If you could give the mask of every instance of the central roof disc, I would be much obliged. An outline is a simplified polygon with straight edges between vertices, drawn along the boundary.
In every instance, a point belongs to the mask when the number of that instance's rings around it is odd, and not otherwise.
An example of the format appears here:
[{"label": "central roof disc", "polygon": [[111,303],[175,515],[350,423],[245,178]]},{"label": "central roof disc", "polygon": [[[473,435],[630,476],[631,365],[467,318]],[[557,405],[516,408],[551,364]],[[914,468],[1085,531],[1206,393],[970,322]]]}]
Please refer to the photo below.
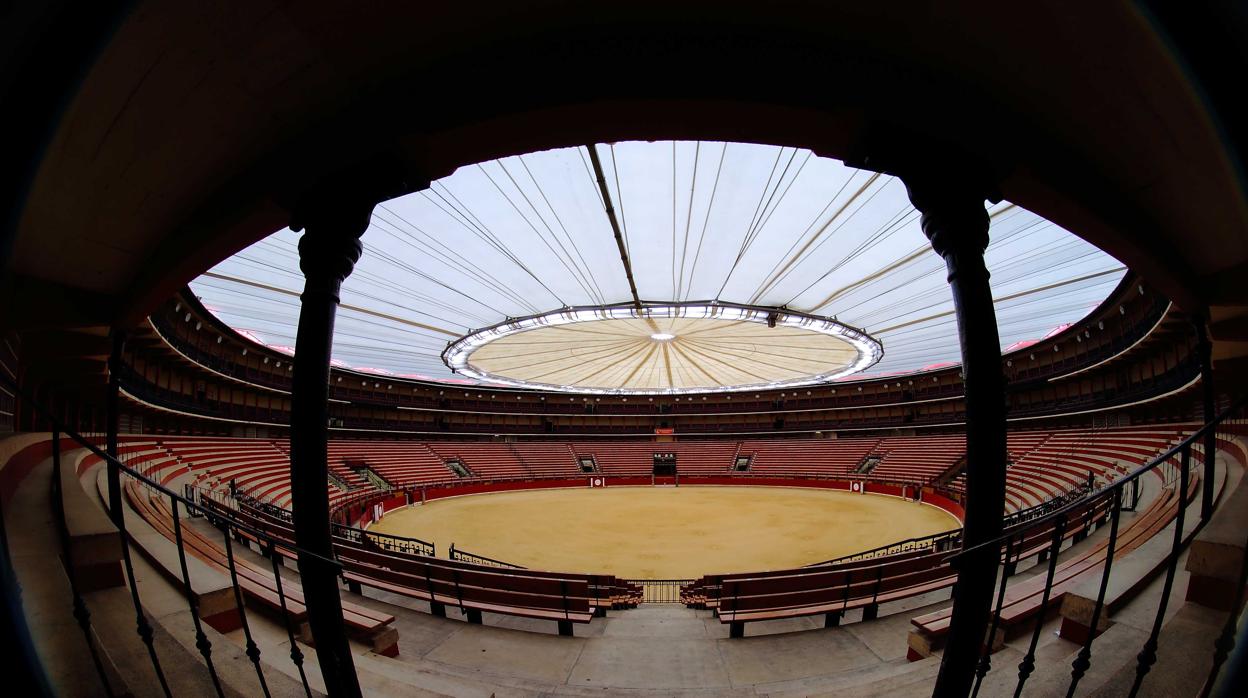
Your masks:
[{"label": "central roof disc", "polygon": [[818,384],[861,371],[877,363],[883,355],[882,343],[861,331],[832,319],[778,308],[721,303],[649,303],[569,308],[507,321],[484,329],[475,330],[449,343],[441,358],[452,371],[484,381],[516,387],[584,393],[627,394],[671,394],[736,391]]}]

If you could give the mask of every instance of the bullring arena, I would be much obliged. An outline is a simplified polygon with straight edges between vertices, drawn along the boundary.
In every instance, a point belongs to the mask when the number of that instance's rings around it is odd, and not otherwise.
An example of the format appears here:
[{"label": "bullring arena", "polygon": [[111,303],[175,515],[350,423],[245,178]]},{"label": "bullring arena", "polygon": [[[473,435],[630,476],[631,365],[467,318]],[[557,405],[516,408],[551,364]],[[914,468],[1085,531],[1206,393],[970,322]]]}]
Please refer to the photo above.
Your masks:
[{"label": "bullring arena", "polygon": [[772,3],[690,0],[509,3],[29,2],[1,9],[5,160],[17,176],[0,195],[0,632],[4,696],[522,697],[1240,697],[1248,694],[1248,194],[1242,89],[1245,3]]},{"label": "bullring arena", "polygon": [[[795,568],[876,548],[907,538],[918,538],[959,528],[961,521],[943,510],[896,497],[811,488],[705,487],[689,486],[655,488],[615,487],[542,490],[444,499],[392,512],[369,527],[369,531],[426,538],[444,549],[455,543],[477,553],[537,569],[571,569],[578,566],[630,579],[688,579],[707,571],[738,572]],[[732,541],[723,540],[723,531],[732,531]]]}]

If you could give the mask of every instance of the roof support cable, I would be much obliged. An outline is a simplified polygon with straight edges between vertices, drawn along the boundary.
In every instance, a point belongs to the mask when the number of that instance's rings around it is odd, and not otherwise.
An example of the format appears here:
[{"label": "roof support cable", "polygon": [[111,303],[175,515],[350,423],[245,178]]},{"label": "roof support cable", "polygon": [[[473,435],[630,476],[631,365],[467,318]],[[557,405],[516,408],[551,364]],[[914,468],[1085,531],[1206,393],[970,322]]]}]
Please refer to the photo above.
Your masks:
[{"label": "roof support cable", "polygon": [[[860,243],[825,272],[788,300],[785,305],[791,304],[801,295],[876,244],[879,240],[896,231],[895,227],[882,232],[879,230]],[[888,181],[873,192],[853,211],[811,250],[811,255],[816,252],[842,229],[880,193],[887,187]],[[896,225],[897,218],[908,208],[903,208],[890,219],[890,225]],[[780,280],[799,267],[800,263],[791,268]]]},{"label": "roof support cable", "polygon": [[472,224],[461,222],[468,229],[492,246],[535,281],[544,289],[562,306],[568,305],[552,290],[478,219],[445,185],[441,185],[445,192],[458,206],[453,205],[439,192],[432,186],[427,191],[432,191],[457,212]]},{"label": "roof support cable", "polygon": [[724,142],[711,193],[695,253],[688,279],[689,282],[684,289],[683,301],[687,301],[691,291],[706,232],[716,196],[725,158],[728,143]]},{"label": "roof support cable", "polygon": [[590,144],[585,146],[593,167],[593,172],[600,192],[606,215],[611,226],[636,310],[640,313],[643,309],[643,305],[638,293],[631,266],[630,260],[620,226],[616,216],[603,170],[595,145]]},{"label": "roof support cable", "polygon": [[[389,256],[384,256],[379,252],[375,255],[380,261],[402,270],[413,276],[426,280],[455,294],[489,309],[489,304],[468,294],[461,290],[413,266],[402,260]],[[365,249],[372,252],[371,246],[365,244]]]},{"label": "roof support cable", "polygon": [[671,298],[676,298],[676,275],[675,271],[676,249],[677,205],[677,144],[674,140],[672,143],[672,225],[671,234],[672,244],[671,248],[672,252],[672,291]]},{"label": "roof support cable", "polygon": [[[701,142],[697,141],[695,145],[692,173],[690,181],[690,192],[686,214],[685,228],[680,259],[679,272],[673,266],[673,275],[676,280],[672,300],[675,301],[679,299],[683,290],[685,262],[687,256],[696,186]],[[673,255],[673,263],[675,263],[675,255]]]},{"label": "roof support cable", "polygon": [[[524,305],[523,299],[510,289],[500,283],[491,275],[478,271],[476,265],[470,263],[466,264],[461,262],[454,256],[446,254],[441,251],[426,244],[414,237],[405,233],[387,221],[381,220],[384,225],[394,230],[389,230],[379,227],[384,232],[390,235],[403,244],[407,245],[440,262],[450,270],[459,274],[489,290],[520,304]],[[383,251],[370,247],[370,255],[386,255]]]},{"label": "roof support cable", "polygon": [[378,210],[395,218],[420,236],[423,240],[418,238],[392,222],[382,218],[380,214],[375,213],[375,219],[384,221],[412,242],[430,249],[430,253],[450,261],[444,262],[449,266],[458,266],[466,270],[471,270],[471,274],[477,277],[481,282],[501,294],[510,298],[522,306],[526,304],[523,298],[508,286],[465,256],[428,233],[400,214],[382,205]]},{"label": "roof support cable", "polygon": [[[754,215],[743,239],[742,245],[714,299],[719,300],[727,286],[734,272],[749,249],[765,227],[771,216],[780,205],[805,166],[813,155],[812,151],[807,151],[807,155],[781,193],[781,187],[790,168],[799,151],[795,147],[769,196],[766,185]],[[772,182],[769,176],[768,185]],[[775,169],[775,164],[773,164],[773,174]]]},{"label": "roof support cable", "polygon": [[598,303],[607,304],[606,296],[598,284],[590,266],[576,243],[575,237],[567,229],[561,218],[534,175],[521,155],[518,159],[557,223],[564,234],[580,262],[584,274],[589,280],[597,293]]},{"label": "roof support cable", "polygon": [[[872,173],[867,179],[806,241],[795,253],[791,249],[776,265],[751,302],[756,304],[760,298],[769,292],[785,278],[793,268],[807,258],[808,252],[817,241],[822,245],[820,239],[857,199],[883,175]],[[838,193],[824,210],[831,207],[840,193]],[[850,181],[857,175],[856,170],[851,176]],[[842,186],[841,191],[848,185],[848,181]],[[832,232],[840,229],[839,224]],[[793,247],[797,246],[796,240]]]},{"label": "roof support cable", "polygon": [[619,220],[623,233],[623,237],[626,251],[631,256],[631,249],[628,231],[624,197],[619,177],[617,160],[613,142],[608,145],[610,153],[616,192],[616,197],[619,207]]},{"label": "roof support cable", "polygon": [[[547,238],[515,202],[482,165],[478,164],[477,168],[481,172],[513,209],[541,242],[559,262],[581,289],[590,299],[593,295],[579,275],[570,267],[566,259],[556,251]],[[500,160],[496,161],[499,166],[517,188],[515,181]],[[543,225],[549,230],[549,226],[542,220]],[[528,200],[521,191],[521,196]]]}]

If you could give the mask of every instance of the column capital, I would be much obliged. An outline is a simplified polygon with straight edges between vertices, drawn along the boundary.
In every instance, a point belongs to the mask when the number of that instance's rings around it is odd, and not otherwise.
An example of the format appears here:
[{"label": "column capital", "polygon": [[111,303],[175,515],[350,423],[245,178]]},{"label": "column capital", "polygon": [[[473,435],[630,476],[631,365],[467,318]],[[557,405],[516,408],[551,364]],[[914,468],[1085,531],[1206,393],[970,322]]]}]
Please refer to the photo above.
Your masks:
[{"label": "column capital", "polygon": [[984,206],[985,201],[996,203],[1003,199],[996,185],[999,175],[991,164],[982,158],[945,144],[926,141],[900,134],[871,133],[865,139],[859,152],[846,159],[846,164],[895,176],[903,182],[912,205],[922,214],[921,226],[936,252],[944,256],[955,251],[982,253],[988,244],[988,216]]},{"label": "column capital", "polygon": [[414,187],[408,181],[412,179],[394,159],[378,157],[363,161],[347,170],[336,172],[304,190],[293,209],[290,224],[291,230],[304,233],[299,242],[300,268],[308,279],[315,282],[328,282],[336,287],[350,274],[362,253],[361,237],[367,229],[375,206],[382,201],[428,186],[427,180]]},{"label": "column capital", "polygon": [[984,204],[987,197],[977,187],[959,179],[955,172],[904,174],[900,176],[905,186],[911,203],[921,214],[921,228],[937,253],[944,256],[956,251],[983,254],[989,242],[989,217]]}]

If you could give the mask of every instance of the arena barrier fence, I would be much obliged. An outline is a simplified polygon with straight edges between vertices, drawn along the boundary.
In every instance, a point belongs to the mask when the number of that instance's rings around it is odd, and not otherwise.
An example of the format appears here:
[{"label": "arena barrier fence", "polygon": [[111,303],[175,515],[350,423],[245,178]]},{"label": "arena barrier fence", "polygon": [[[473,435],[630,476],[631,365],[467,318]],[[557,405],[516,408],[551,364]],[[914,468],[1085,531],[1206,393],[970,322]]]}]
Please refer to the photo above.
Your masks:
[{"label": "arena barrier fence", "polygon": [[467,552],[457,548],[453,542],[449,549],[449,559],[483,565],[511,569],[526,569],[525,567],[488,557]]}]

